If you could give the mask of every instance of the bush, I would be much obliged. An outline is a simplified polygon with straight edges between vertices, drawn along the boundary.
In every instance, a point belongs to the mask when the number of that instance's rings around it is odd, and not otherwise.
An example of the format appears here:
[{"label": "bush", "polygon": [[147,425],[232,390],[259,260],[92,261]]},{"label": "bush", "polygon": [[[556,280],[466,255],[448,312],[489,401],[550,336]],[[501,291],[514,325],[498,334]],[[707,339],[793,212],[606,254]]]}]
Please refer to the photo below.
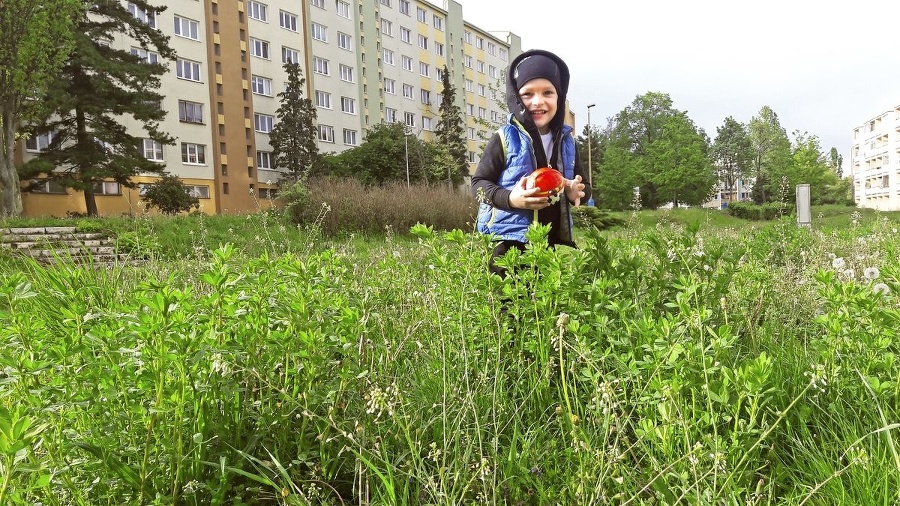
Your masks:
[{"label": "bush", "polygon": [[790,203],[774,202],[762,204],[758,204],[743,202],[733,202],[728,205],[727,212],[731,215],[738,218],[756,221],[768,221],[777,219],[785,215],[789,215],[794,213],[795,209],[794,205]]},{"label": "bush", "polygon": [[189,194],[187,188],[177,176],[171,175],[164,175],[161,180],[151,185],[143,196],[148,208],[157,208],[164,214],[173,215],[199,207],[199,199]]},{"label": "bush", "polygon": [[573,222],[577,228],[588,228],[592,226],[599,230],[603,230],[623,225],[626,223],[623,219],[612,216],[596,207],[584,205],[572,208]]}]

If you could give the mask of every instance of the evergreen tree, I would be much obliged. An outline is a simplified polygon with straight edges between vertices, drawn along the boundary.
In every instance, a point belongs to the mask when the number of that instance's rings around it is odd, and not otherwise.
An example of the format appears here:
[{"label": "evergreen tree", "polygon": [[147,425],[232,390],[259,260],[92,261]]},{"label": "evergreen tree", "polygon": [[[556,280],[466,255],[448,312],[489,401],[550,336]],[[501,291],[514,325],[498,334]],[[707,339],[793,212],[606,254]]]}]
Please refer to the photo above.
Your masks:
[{"label": "evergreen tree", "polygon": [[448,185],[455,186],[462,182],[463,177],[468,175],[468,166],[466,156],[466,142],[464,125],[461,111],[456,102],[456,93],[450,81],[450,75],[446,64],[441,75],[443,88],[441,92],[442,100],[439,109],[439,120],[436,127],[436,135],[437,141],[446,151],[446,156],[440,157],[447,165]]},{"label": "evergreen tree", "polygon": [[73,26],[83,6],[81,0],[5,0],[0,3],[0,97],[0,217],[17,215],[22,212],[22,205],[19,176],[14,161],[14,156],[20,123],[40,116],[44,102],[27,98],[43,95],[49,82],[55,78],[72,48]]},{"label": "evergreen tree", "polygon": [[[127,8],[118,0],[84,1],[86,13],[77,18],[75,30],[75,46],[60,74],[50,88],[45,99],[52,113],[45,121],[33,127],[32,134],[52,134],[52,141],[47,150],[22,168],[22,178],[29,178],[42,173],[64,186],[84,192],[87,214],[96,217],[95,184],[111,179],[126,187],[136,187],[131,177],[143,173],[164,174],[164,165],[150,161],[145,157],[142,139],[131,134],[123,123],[133,118],[143,127],[145,139],[163,144],[171,143],[173,139],[160,130],[158,122],[164,118],[165,110],[159,105],[163,97],[159,92],[160,78],[167,71],[160,59],[174,59],[174,51],[168,46],[168,38],[153,26],[162,7],[153,6],[142,0],[131,0]],[[123,37],[131,40],[136,48],[130,51],[115,49],[108,43]]]},{"label": "evergreen tree", "polygon": [[836,174],[838,178],[843,178],[843,169],[842,167],[843,159],[836,147],[831,147],[829,154],[829,165]]},{"label": "evergreen tree", "polygon": [[287,169],[293,180],[307,175],[318,157],[316,110],[312,100],[303,96],[304,87],[306,80],[302,76],[302,69],[296,61],[283,64],[288,77],[286,90],[278,94],[280,105],[276,113],[278,120],[271,131],[269,141],[272,147],[275,166],[282,169]]}]

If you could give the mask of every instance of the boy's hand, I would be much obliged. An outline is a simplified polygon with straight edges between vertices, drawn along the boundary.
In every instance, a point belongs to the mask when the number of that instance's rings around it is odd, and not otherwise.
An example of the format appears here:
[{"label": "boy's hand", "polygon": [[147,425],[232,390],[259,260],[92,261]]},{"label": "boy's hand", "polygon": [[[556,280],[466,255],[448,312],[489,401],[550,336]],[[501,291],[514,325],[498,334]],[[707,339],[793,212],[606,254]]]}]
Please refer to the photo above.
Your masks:
[{"label": "boy's hand", "polygon": [[566,196],[575,206],[579,206],[582,198],[585,197],[585,184],[582,183],[582,178],[580,175],[576,175],[574,180],[566,180],[565,190]]},{"label": "boy's hand", "polygon": [[513,187],[509,196],[509,203],[510,207],[520,209],[538,210],[543,209],[551,205],[550,199],[545,196],[536,196],[534,195],[541,192],[540,188],[534,187],[529,189],[526,184],[527,175],[519,180],[515,186]]}]

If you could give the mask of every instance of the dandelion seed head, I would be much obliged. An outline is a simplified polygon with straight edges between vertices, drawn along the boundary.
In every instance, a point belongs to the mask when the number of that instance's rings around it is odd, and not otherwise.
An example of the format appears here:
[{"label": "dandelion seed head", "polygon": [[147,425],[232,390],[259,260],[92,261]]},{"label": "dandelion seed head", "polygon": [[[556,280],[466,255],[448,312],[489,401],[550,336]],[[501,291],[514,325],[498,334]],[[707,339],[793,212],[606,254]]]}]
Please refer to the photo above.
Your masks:
[{"label": "dandelion seed head", "polygon": [[841,257],[835,257],[832,261],[832,267],[835,269],[842,269],[844,268],[846,264],[845,260]]},{"label": "dandelion seed head", "polygon": [[880,272],[878,268],[873,266],[874,267],[869,267],[864,270],[864,275],[866,279],[873,280],[878,278],[880,274]]},{"label": "dandelion seed head", "polygon": [[890,288],[884,283],[876,283],[872,288],[875,293],[877,294],[884,295],[888,295],[890,292]]}]

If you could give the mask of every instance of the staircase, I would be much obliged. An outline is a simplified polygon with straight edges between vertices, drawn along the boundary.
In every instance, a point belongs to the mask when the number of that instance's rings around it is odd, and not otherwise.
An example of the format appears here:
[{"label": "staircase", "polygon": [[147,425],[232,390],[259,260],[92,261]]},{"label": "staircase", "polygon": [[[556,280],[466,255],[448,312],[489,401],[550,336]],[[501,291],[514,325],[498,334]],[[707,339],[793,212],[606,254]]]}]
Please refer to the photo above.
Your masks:
[{"label": "staircase", "polygon": [[116,253],[113,241],[102,233],[88,232],[76,232],[76,227],[30,227],[26,228],[12,228],[0,229],[0,249],[16,254],[28,256],[43,264],[47,265],[59,262],[108,266],[129,263],[129,255]]}]

